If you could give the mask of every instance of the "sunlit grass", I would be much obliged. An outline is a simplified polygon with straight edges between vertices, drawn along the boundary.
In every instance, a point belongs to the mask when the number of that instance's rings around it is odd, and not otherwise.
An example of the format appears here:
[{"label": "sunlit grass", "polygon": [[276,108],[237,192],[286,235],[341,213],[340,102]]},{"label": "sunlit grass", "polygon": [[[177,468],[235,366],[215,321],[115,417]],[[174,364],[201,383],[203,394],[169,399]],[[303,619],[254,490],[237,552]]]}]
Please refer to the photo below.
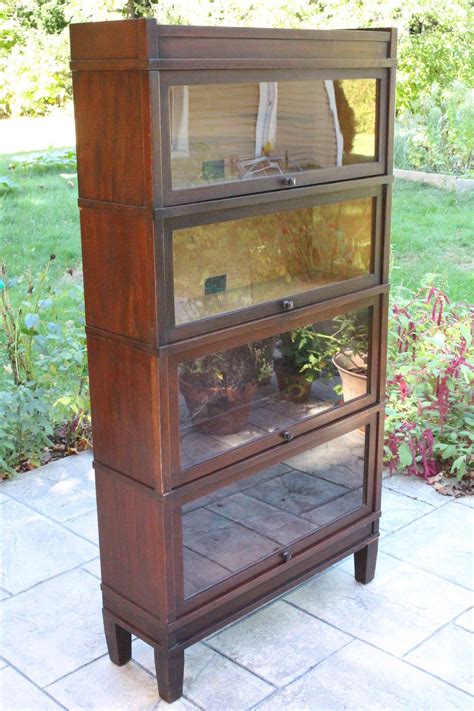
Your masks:
[{"label": "sunlit grass", "polygon": [[[448,293],[452,299],[474,302],[474,231],[472,217],[474,205],[474,198],[410,182],[396,181],[394,191],[392,237],[394,264],[391,279],[393,285],[403,284],[416,288],[426,273],[437,273],[448,282]],[[68,187],[71,181],[62,178],[59,171],[41,174],[29,173],[11,174],[7,167],[12,157],[4,156],[0,159],[0,175],[9,175],[18,186],[18,190],[0,199],[0,259],[6,262],[10,275],[17,275],[29,267],[37,271],[44,265],[52,253],[56,254],[55,272],[61,279],[68,269],[78,270],[81,261],[79,225],[79,213],[77,205],[77,181],[73,180],[73,187]]]},{"label": "sunlit grass", "polygon": [[391,277],[392,285],[402,284],[414,288],[418,287],[423,276],[427,273],[435,273],[440,275],[440,280],[447,283],[447,292],[452,300],[460,300],[474,303],[474,222],[472,218],[474,211],[474,196],[436,189],[425,185],[406,181],[395,182],[392,223],[392,243],[394,268]]}]

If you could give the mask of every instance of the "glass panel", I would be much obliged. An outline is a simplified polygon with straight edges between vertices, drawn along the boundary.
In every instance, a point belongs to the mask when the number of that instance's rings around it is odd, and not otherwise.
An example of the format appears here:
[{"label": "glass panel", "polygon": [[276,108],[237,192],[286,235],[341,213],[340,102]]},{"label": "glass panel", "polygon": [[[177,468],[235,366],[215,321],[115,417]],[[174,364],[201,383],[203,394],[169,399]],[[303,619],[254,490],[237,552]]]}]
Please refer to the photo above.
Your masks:
[{"label": "glass panel", "polygon": [[369,309],[365,308],[328,320],[316,323],[260,341],[253,341],[238,347],[182,362],[178,369],[180,396],[180,443],[182,468],[189,467],[264,436],[280,428],[284,428],[356,398],[367,392],[367,367],[369,332]]},{"label": "glass panel", "polygon": [[373,197],[317,206],[180,229],[173,232],[173,257],[175,320],[177,325],[300,293],[355,277],[367,275],[371,270],[373,207]]},{"label": "glass panel", "polygon": [[347,79],[343,80],[312,80],[173,86],[169,89],[172,187],[179,189],[317,169],[330,168],[375,160],[376,116],[376,79]]},{"label": "glass panel", "polygon": [[364,504],[365,430],[358,430],[311,449],[284,462],[187,504],[183,508],[184,577],[185,597],[189,597],[272,554],[360,507]]}]

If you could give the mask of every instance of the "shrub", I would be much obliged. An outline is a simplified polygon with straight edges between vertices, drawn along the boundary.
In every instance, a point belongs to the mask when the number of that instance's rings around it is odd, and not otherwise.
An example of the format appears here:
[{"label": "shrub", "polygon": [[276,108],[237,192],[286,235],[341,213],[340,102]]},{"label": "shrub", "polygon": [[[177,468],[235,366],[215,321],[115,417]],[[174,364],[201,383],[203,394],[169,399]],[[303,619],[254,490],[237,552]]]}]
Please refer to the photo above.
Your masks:
[{"label": "shrub", "polygon": [[2,73],[2,81],[0,87],[0,116],[33,115],[45,115],[55,108],[62,107],[70,100],[72,95],[68,63],[69,59],[69,46],[67,30],[58,35],[46,34],[34,28],[25,33],[24,41],[14,44],[4,56],[0,58],[0,65]]},{"label": "shrub", "polygon": [[69,149],[64,151],[49,150],[44,152],[39,152],[34,155],[18,156],[8,164],[9,170],[19,173],[34,174],[60,170],[77,171],[77,166],[76,151]]},{"label": "shrub", "polygon": [[11,473],[17,469],[40,463],[40,453],[44,447],[53,445],[59,436],[63,449],[84,445],[89,435],[89,408],[86,351],[84,328],[82,287],[76,284],[67,288],[60,282],[55,289],[51,283],[52,255],[45,269],[35,275],[30,271],[20,277],[9,279],[3,265],[0,286],[0,313],[7,356],[2,379],[2,393],[0,401],[0,467],[3,472]]},{"label": "shrub", "polygon": [[430,92],[423,95],[413,104],[412,111],[403,113],[397,121],[394,155],[396,168],[416,169],[455,174],[471,174],[474,170],[474,90],[457,80],[450,88],[442,90],[436,83],[432,86]]},{"label": "shrub", "polygon": [[474,406],[472,386],[474,382],[474,351],[472,341],[472,309],[463,303],[451,303],[445,293],[435,286],[427,286],[414,294],[403,287],[398,291],[391,310],[389,332],[385,456],[390,472],[401,471],[427,478],[441,472],[456,476],[460,480],[471,471],[474,465],[474,444],[473,440]]}]

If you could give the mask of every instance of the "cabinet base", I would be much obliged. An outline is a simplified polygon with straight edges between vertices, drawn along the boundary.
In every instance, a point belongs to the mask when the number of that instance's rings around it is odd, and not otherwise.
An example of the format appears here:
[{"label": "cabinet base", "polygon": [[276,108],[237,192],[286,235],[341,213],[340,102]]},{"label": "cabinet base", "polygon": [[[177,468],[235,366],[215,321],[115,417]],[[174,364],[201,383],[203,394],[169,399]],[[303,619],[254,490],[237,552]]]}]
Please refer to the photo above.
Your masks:
[{"label": "cabinet base", "polygon": [[132,654],[132,648],[131,633],[116,623],[104,608],[103,612],[104,628],[109,657],[114,664],[121,666],[130,661]]},{"label": "cabinet base", "polygon": [[354,561],[355,579],[362,584],[367,584],[373,580],[375,574],[378,546],[378,539],[373,541],[360,550],[354,553]]},{"label": "cabinet base", "polygon": [[183,689],[184,663],[184,649],[173,651],[163,650],[155,648],[154,652],[157,683],[160,697],[169,703],[176,701],[182,695]]}]

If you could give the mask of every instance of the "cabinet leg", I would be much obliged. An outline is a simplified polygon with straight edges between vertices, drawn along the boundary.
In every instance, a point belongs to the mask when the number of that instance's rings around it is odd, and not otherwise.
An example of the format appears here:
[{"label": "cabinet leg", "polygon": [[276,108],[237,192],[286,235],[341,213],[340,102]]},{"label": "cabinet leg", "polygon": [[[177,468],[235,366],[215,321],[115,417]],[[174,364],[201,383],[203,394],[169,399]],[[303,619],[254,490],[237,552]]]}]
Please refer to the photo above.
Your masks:
[{"label": "cabinet leg", "polygon": [[372,581],[375,575],[376,562],[378,546],[378,540],[377,540],[370,543],[362,549],[354,553],[354,558],[355,578],[358,582],[366,584]]},{"label": "cabinet leg", "polygon": [[114,664],[121,666],[131,660],[132,652],[131,633],[116,623],[105,610],[103,612],[104,628],[109,657]]},{"label": "cabinet leg", "polygon": [[184,660],[184,650],[173,652],[155,647],[155,663],[157,680],[160,697],[169,703],[171,703],[181,697],[183,690]]}]

